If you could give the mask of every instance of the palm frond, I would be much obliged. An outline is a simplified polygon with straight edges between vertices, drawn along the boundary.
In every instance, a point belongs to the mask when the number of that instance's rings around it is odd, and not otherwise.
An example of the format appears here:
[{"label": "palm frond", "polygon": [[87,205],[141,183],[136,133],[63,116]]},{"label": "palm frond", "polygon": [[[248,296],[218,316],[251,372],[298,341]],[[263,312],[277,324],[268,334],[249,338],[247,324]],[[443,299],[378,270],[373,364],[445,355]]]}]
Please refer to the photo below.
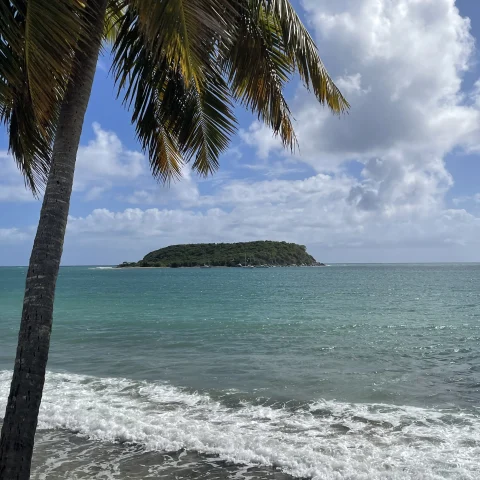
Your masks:
[{"label": "palm frond", "polygon": [[186,94],[184,108],[182,114],[183,121],[178,133],[179,143],[188,161],[194,159],[192,168],[202,175],[206,176],[216,171],[219,166],[218,160],[221,153],[225,152],[228,148],[231,136],[235,133],[237,123],[232,110],[232,101],[227,83],[218,71],[212,70],[207,72],[201,89],[190,87]]},{"label": "palm frond", "polygon": [[210,59],[205,54],[205,47],[211,43],[213,37],[221,36],[224,42],[228,41],[230,34],[229,28],[234,20],[235,10],[231,8],[230,3],[223,0],[126,0],[137,15],[138,26],[155,63],[160,63],[164,57],[175,69],[179,69],[186,83],[194,81],[198,89],[203,80],[205,71]]},{"label": "palm frond", "polygon": [[24,55],[26,73],[34,112],[40,128],[47,129],[52,120],[58,113],[58,106],[64,95],[80,33],[87,23],[82,25],[80,14],[85,6],[78,0],[64,0],[60,1],[44,0],[27,0],[26,5],[24,40],[25,50]]},{"label": "palm frond", "polygon": [[51,154],[51,146],[55,132],[60,106],[66,87],[74,55],[73,54],[82,29],[89,36],[79,16],[85,5],[78,0],[67,0],[60,2],[52,2],[48,0],[0,0],[0,120],[6,125],[9,136],[9,148],[28,186],[36,196],[45,182],[48,174]]},{"label": "palm frond", "polygon": [[105,18],[104,31],[104,39],[111,44],[114,44],[120,32],[120,28],[121,22],[122,17],[126,11],[125,0],[109,0],[107,5],[107,9]]},{"label": "palm frond", "polygon": [[24,178],[26,185],[36,197],[46,182],[50,165],[51,151],[51,144],[39,129],[33,112],[31,99],[23,100],[17,96],[9,115],[9,150],[12,154],[16,163]]},{"label": "palm frond", "polygon": [[156,178],[163,182],[168,183],[173,179],[180,179],[184,161],[177,140],[169,129],[162,122],[159,118],[158,106],[154,103],[149,103],[143,115],[136,123],[136,132],[142,146],[143,150],[147,151],[152,174]]},{"label": "palm frond", "polygon": [[343,113],[349,109],[349,104],[331,78],[321,60],[315,43],[295,11],[289,0],[250,0],[257,8],[264,7],[268,15],[274,16],[281,30],[283,43],[286,51],[307,88],[311,87],[318,100],[329,107],[335,113]]},{"label": "palm frond", "polygon": [[9,135],[9,150],[12,154],[17,165],[24,177],[26,185],[36,195],[46,180],[50,156],[50,143],[45,133],[46,129],[40,129],[36,119],[26,73],[24,54],[24,45],[21,41],[24,37],[26,3],[18,0],[13,2],[2,0],[0,4],[0,121],[6,125]]},{"label": "palm frond", "polygon": [[251,110],[258,113],[259,118],[272,128],[274,134],[279,134],[285,146],[293,149],[297,143],[291,119],[288,105],[283,95],[283,89],[294,69],[289,57],[285,52],[280,29],[276,20],[272,15],[268,15],[262,5],[252,9],[252,5],[244,5],[239,7],[237,22],[233,27],[233,41],[231,46],[221,44],[219,50],[220,63],[225,74],[229,81],[234,98]]},{"label": "palm frond", "polygon": [[75,56],[75,52],[84,41],[90,37],[90,19],[86,12],[85,3],[81,0],[0,0],[0,120],[6,125],[9,136],[9,148],[30,189],[37,194],[46,180],[49,168],[51,155],[51,147],[55,133],[61,104],[66,90]]},{"label": "palm frond", "polygon": [[143,147],[149,153],[153,175],[164,181],[179,177],[184,161],[193,160],[193,168],[205,176],[218,168],[218,155],[227,148],[230,136],[235,130],[235,118],[231,110],[231,100],[228,87],[217,68],[211,61],[212,39],[210,34],[208,44],[204,42],[202,60],[197,78],[186,79],[184,64],[170,54],[160,54],[150,50],[150,43],[146,41],[142,26],[136,11],[131,7],[124,17],[118,38],[113,48],[114,58],[112,68],[119,95],[123,92],[125,104],[132,109],[132,122],[136,124],[137,135]]}]

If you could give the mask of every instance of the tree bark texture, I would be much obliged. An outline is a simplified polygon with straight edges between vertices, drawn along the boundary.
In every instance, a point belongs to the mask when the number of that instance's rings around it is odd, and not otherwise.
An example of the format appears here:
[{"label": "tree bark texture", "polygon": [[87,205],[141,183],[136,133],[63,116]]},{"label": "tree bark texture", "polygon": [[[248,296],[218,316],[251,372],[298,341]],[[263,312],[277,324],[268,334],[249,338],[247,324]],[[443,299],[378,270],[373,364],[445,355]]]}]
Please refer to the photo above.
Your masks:
[{"label": "tree bark texture", "polygon": [[55,289],[63,248],[73,182],[76,158],[85,114],[89,100],[101,44],[106,6],[106,0],[88,0],[85,12],[93,33],[87,42],[79,43],[76,60],[62,106],[52,154],[52,163],[46,187],[37,231],[32,251],[27,275],[22,315],[12,381],[2,429],[0,445],[0,480],[26,480],[30,478],[31,462],[38,416],[44,384],[51,332]]}]

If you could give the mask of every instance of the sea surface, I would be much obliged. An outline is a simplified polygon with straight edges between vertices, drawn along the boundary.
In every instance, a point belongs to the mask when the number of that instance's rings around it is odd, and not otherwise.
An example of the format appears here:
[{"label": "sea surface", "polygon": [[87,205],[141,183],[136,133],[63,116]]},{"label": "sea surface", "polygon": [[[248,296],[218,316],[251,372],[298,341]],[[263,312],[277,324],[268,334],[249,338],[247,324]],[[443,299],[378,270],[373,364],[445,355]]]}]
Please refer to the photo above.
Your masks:
[{"label": "sea surface", "polygon": [[[286,479],[480,479],[480,264],[335,265],[322,268],[217,269],[115,269],[88,267],[62,267],[58,282],[50,357],[37,437],[32,479]],[[0,418],[4,412],[14,357],[26,268],[0,268]]]}]

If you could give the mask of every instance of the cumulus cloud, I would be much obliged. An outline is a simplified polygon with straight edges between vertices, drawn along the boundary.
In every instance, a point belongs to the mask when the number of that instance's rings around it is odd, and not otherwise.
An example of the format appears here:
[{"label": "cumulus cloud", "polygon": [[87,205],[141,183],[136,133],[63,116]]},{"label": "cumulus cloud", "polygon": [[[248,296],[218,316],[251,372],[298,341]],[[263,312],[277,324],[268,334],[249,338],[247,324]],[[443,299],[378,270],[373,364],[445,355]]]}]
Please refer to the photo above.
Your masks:
[{"label": "cumulus cloud", "polygon": [[22,242],[30,238],[29,232],[16,228],[0,228],[0,244],[15,244],[19,242]]},{"label": "cumulus cloud", "polygon": [[[304,0],[303,5],[327,65],[352,105],[349,115],[338,119],[314,102],[311,95],[300,89],[292,103],[301,150],[298,159],[309,164],[317,171],[343,175],[349,161],[354,160],[364,165],[359,180],[353,184],[345,199],[358,211],[393,221],[417,215],[438,215],[443,218],[445,194],[454,182],[444,163],[444,158],[455,146],[471,151],[477,148],[480,131],[480,80],[469,95],[461,90],[462,76],[469,67],[474,51],[474,38],[470,35],[470,19],[461,17],[454,0],[348,0],[333,2],[326,0]],[[278,157],[282,148],[266,127],[255,122],[241,135],[246,144],[256,147],[259,157]]]},{"label": "cumulus cloud", "polygon": [[187,207],[197,206],[199,204],[200,194],[197,184],[188,165],[182,167],[180,180],[173,181],[168,185],[155,184],[146,188],[135,189],[133,193],[121,198],[128,203],[142,205],[155,205],[159,206],[174,202],[182,206]]},{"label": "cumulus cloud", "polygon": [[[97,200],[115,185],[129,184],[143,175],[146,171],[144,155],[137,151],[128,150],[114,132],[104,130],[97,122],[92,125],[94,138],[85,145],[81,145],[78,151],[74,184],[74,191],[82,193],[85,200],[90,201]],[[26,188],[12,156],[5,151],[0,151],[0,167],[2,171],[2,177],[0,181],[0,202],[26,202],[36,200]]]},{"label": "cumulus cloud", "polygon": [[6,151],[0,151],[0,171],[2,172],[0,180],[0,202],[30,202],[35,201],[35,199],[30,191],[25,186],[25,184],[17,168],[13,157]]},{"label": "cumulus cloud", "polygon": [[480,193],[476,193],[476,194],[469,196],[463,196],[457,197],[452,200],[454,205],[459,205],[472,202],[476,204],[480,204]]},{"label": "cumulus cloud", "polygon": [[[135,207],[118,211],[94,208],[89,215],[71,217],[68,229],[69,245],[92,244],[99,251],[113,255],[112,262],[139,258],[147,251],[170,243],[267,239],[288,240],[308,244],[320,259],[327,249],[339,252],[335,258],[361,259],[360,255],[348,257],[345,252],[372,250],[370,260],[381,259],[380,252],[392,249],[388,261],[412,259],[407,252],[424,248],[421,258],[433,260],[458,258],[451,252],[457,251],[462,259],[477,259],[480,234],[480,220],[467,208],[477,203],[477,196],[457,197],[451,209],[445,197],[455,182],[444,163],[445,155],[457,148],[476,153],[480,147],[480,79],[469,93],[462,90],[462,79],[473,58],[474,46],[469,20],[461,16],[453,0],[303,0],[311,30],[319,44],[325,63],[352,105],[349,115],[337,118],[314,102],[311,95],[300,88],[291,102],[300,144],[300,155],[293,157],[283,151],[280,142],[266,126],[256,122],[240,131],[240,140],[257,151],[254,163],[237,147],[231,149],[229,162],[244,160],[244,166],[268,180],[242,180],[225,177],[217,184],[211,183],[207,196],[186,168],[184,180],[168,189],[143,183],[149,174],[142,155],[126,149],[116,135],[95,125],[95,139],[80,150],[76,189],[93,201],[114,185],[131,185],[133,179],[139,182],[121,198]],[[112,251],[113,240],[120,240],[118,250]],[[359,168],[354,171],[350,167],[353,160]],[[434,250],[437,257],[427,257]]]},{"label": "cumulus cloud", "polygon": [[[346,178],[343,185],[328,185],[331,180],[320,178],[313,181],[285,184],[287,192],[277,182],[261,186],[262,193],[258,201],[254,200],[259,185],[239,184],[228,190],[219,205],[203,211],[182,209],[134,208],[117,212],[98,208],[85,217],[71,217],[67,231],[68,244],[77,251],[79,245],[95,246],[95,252],[114,263],[127,259],[139,259],[148,251],[170,244],[181,243],[245,241],[259,239],[285,240],[301,243],[307,241],[309,248],[318,258],[338,261],[342,256],[333,257],[328,254],[329,250],[345,251],[349,249],[357,250],[357,261],[362,260],[362,253],[371,248],[375,253],[366,260],[379,260],[386,250],[390,250],[389,256],[383,258],[388,261],[412,259],[412,252],[424,250],[423,260],[453,260],[455,253],[464,255],[463,259],[474,258],[479,247],[480,220],[463,209],[446,209],[433,216],[424,215],[417,211],[404,216],[387,225],[383,215],[373,216],[368,212],[352,209],[345,197],[345,193],[351,186]],[[397,250],[410,249],[409,257],[397,255]],[[439,252],[437,257],[430,256],[434,248]],[[238,201],[238,194],[244,198],[243,202]]]},{"label": "cumulus cloud", "polygon": [[145,171],[145,160],[143,154],[137,151],[132,151],[126,148],[114,132],[104,130],[97,122],[92,125],[94,138],[85,145],[80,145],[78,153],[74,184],[74,191],[81,192],[86,192],[86,200],[96,200],[102,193],[110,189],[114,181],[117,185],[133,181],[142,175]]}]

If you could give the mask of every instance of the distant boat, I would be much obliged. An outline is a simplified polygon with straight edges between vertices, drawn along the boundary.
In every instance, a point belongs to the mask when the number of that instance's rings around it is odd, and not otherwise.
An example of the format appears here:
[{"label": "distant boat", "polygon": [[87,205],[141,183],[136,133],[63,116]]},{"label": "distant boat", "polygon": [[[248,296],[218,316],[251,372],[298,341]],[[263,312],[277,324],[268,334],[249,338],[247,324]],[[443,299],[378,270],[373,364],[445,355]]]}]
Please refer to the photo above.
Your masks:
[{"label": "distant boat", "polygon": [[205,265],[207,264],[200,266],[200,268],[211,268],[211,266],[209,265]]},{"label": "distant boat", "polygon": [[242,268],[255,268],[254,266],[249,264],[247,266],[247,262],[246,253],[245,254],[245,262],[243,266],[242,264]]}]

